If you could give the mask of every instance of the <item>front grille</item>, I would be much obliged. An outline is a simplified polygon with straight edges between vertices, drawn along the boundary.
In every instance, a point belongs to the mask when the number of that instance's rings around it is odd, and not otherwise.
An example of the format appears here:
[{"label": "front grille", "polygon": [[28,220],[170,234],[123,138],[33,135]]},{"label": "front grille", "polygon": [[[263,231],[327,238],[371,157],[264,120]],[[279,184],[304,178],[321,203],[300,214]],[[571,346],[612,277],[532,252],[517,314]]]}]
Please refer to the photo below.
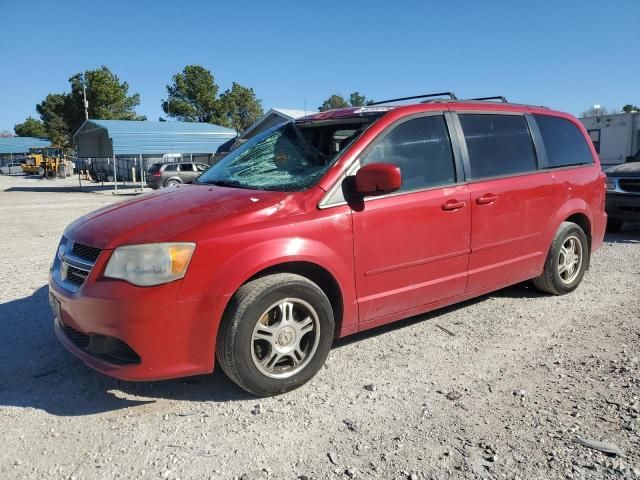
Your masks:
[{"label": "front grille", "polygon": [[628,192],[636,193],[640,193],[640,179],[620,179],[618,183],[621,190]]},{"label": "front grille", "polygon": [[73,243],[72,253],[82,259],[95,263],[101,251],[101,249],[85,245],[78,243]]},{"label": "front grille", "polygon": [[95,355],[111,363],[119,365],[133,365],[140,364],[141,360],[138,354],[128,345],[121,341],[116,339],[117,341],[113,347],[107,352],[96,354]]},{"label": "front grille", "polygon": [[640,213],[640,206],[620,205],[617,206],[618,210],[625,213]]},{"label": "front grille", "polygon": [[66,324],[62,324],[62,328],[68,338],[78,347],[82,349],[86,349],[89,345],[90,339],[89,335],[83,333],[74,329]]},{"label": "front grille", "polygon": [[62,329],[69,340],[77,347],[85,351],[95,357],[116,365],[135,365],[141,363],[140,356],[127,344],[118,338],[94,333],[90,334],[83,333],[61,322]]},{"label": "front grille", "polygon": [[77,291],[84,284],[101,252],[101,249],[79,243],[63,238],[59,247],[57,257],[54,263],[54,275],[64,287],[71,291]]},{"label": "front grille", "polygon": [[79,286],[83,284],[87,277],[89,272],[72,266],[67,266],[66,280],[71,283],[75,285]]}]

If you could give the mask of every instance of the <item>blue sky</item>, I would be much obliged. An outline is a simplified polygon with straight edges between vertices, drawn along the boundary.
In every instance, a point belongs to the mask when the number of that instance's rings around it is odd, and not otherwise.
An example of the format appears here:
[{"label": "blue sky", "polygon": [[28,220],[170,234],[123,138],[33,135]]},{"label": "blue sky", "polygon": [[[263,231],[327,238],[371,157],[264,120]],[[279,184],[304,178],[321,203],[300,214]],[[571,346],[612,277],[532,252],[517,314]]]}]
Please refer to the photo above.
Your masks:
[{"label": "blue sky", "polygon": [[346,95],[356,90],[376,99],[453,89],[461,97],[503,94],[513,101],[546,105],[577,114],[594,104],[617,108],[626,103],[640,104],[640,0],[492,1],[332,1],[245,1],[241,2],[113,0],[107,2],[0,0],[0,48],[3,68],[0,74],[0,130],[10,129],[29,115],[37,116],[34,106],[49,93],[66,91],[71,74],[105,64],[130,85],[131,91],[142,94],[138,112],[155,121],[162,113],[160,105],[172,76],[188,64],[201,64],[212,71],[222,91],[234,81],[254,88],[265,107],[306,108],[313,111],[331,92]]}]

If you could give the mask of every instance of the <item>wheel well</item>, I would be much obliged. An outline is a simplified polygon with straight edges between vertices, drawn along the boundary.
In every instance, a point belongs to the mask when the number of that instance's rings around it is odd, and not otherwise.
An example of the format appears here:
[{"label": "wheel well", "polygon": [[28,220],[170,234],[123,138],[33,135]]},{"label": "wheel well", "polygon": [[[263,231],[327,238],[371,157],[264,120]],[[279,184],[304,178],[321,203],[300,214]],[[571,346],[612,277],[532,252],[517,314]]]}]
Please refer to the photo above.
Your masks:
[{"label": "wheel well", "polygon": [[587,237],[589,244],[589,248],[591,248],[591,224],[589,218],[585,215],[580,213],[576,213],[567,218],[565,221],[574,223],[581,227]]},{"label": "wheel well", "polygon": [[342,294],[339,285],[331,273],[322,267],[316,264],[308,262],[286,262],[265,269],[255,274],[244,283],[246,283],[257,278],[277,273],[290,273],[302,276],[310,280],[318,285],[328,298],[331,304],[334,315],[336,333],[340,330],[343,318],[343,303]]},{"label": "wheel well", "polygon": [[592,237],[591,234],[591,223],[589,219],[586,215],[580,213],[576,213],[567,218],[565,221],[574,223],[578,225],[584,232],[587,238],[588,245],[587,268],[589,267],[591,252]]}]

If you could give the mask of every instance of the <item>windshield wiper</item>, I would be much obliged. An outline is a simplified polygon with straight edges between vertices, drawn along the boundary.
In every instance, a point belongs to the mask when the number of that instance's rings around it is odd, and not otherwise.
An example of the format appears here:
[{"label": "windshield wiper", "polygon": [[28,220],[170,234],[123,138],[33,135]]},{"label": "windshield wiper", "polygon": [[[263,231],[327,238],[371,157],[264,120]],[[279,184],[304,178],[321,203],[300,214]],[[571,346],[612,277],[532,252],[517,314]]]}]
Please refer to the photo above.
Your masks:
[{"label": "windshield wiper", "polygon": [[210,181],[199,181],[196,183],[201,184],[212,185],[216,186],[232,188],[237,188],[250,189],[251,187],[243,185],[238,182],[234,182],[225,180],[214,180]]}]

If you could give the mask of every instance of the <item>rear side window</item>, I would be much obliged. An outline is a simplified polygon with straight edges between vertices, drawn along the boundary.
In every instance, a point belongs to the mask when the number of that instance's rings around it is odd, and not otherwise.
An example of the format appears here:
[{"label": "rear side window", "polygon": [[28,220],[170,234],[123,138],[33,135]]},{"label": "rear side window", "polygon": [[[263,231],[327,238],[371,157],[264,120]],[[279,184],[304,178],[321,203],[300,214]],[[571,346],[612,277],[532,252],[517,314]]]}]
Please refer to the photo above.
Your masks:
[{"label": "rear side window", "polygon": [[166,172],[171,172],[176,171],[176,167],[178,167],[174,164],[169,164],[168,166],[167,164],[164,170]]},{"label": "rear side window", "polygon": [[470,170],[469,174],[470,178],[475,179],[508,175],[529,172],[537,170],[537,162],[533,143],[525,117],[512,115],[470,114],[459,114],[469,156]]},{"label": "rear side window", "polygon": [[[568,120],[563,118],[545,115],[534,115],[537,124],[541,134],[545,148],[548,164],[550,168],[593,163],[593,158],[586,140],[582,133],[575,124]],[[600,137],[598,132],[597,142],[599,147],[599,143]]]},{"label": "rear side window", "polygon": [[439,115],[418,118],[406,121],[398,125],[380,139],[376,141],[372,149],[367,152],[361,159],[361,165],[384,162],[395,164],[400,168],[402,176],[402,186],[400,191],[407,191],[455,183],[455,169],[450,140],[444,117]]}]

